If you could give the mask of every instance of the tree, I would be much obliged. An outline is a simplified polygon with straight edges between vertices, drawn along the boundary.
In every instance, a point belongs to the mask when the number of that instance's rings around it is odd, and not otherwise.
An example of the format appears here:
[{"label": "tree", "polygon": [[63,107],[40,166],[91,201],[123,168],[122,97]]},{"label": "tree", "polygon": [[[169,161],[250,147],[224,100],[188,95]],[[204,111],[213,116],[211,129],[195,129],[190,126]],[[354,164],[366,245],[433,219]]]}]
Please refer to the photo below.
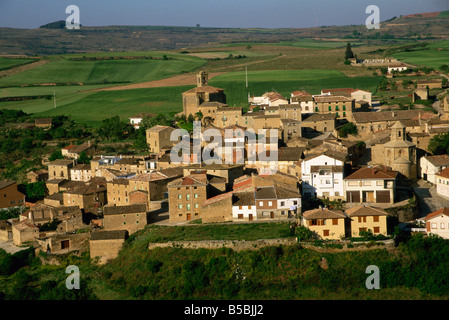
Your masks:
[{"label": "tree", "polygon": [[57,150],[53,152],[49,157],[49,161],[53,161],[59,159],[64,159],[63,154],[62,156],[62,152],[61,150]]},{"label": "tree", "polygon": [[348,60],[354,58],[354,55],[351,48],[351,44],[348,42],[346,47],[345,56],[345,60]]},{"label": "tree", "polygon": [[159,114],[153,117],[145,115],[139,125],[139,129],[142,128],[145,130],[149,128],[153,127],[157,125],[169,126],[171,125],[171,121],[167,119],[166,115],[162,113],[159,113]]},{"label": "tree", "polygon": [[83,151],[79,154],[79,158],[77,159],[78,163],[83,164],[90,164],[90,160],[93,158],[88,156],[87,155],[85,151]]},{"label": "tree", "polygon": [[358,130],[356,125],[354,123],[350,122],[349,122],[344,125],[338,130],[339,135],[344,138],[348,136],[348,134],[355,135],[359,134],[358,133]]},{"label": "tree", "polygon": [[34,201],[42,200],[47,194],[47,189],[46,185],[44,181],[38,181],[34,183],[28,183],[20,185],[19,186],[19,191],[23,192],[26,196],[26,199],[31,202],[36,202]]},{"label": "tree", "polygon": [[447,154],[449,150],[448,151],[449,145],[449,133],[442,133],[431,138],[428,145],[428,149],[432,154],[436,155]]}]

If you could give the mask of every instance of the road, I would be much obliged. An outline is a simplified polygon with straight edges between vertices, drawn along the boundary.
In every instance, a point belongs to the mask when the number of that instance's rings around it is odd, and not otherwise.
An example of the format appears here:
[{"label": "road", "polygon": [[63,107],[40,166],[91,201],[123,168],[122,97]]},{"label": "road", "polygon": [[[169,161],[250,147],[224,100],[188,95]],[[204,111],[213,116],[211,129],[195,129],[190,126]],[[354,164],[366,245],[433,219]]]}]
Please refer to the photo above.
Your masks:
[{"label": "road", "polygon": [[436,187],[427,182],[423,180],[419,180],[413,188],[417,196],[419,213],[419,218],[425,217],[429,213],[436,211],[444,207],[449,207],[449,199],[444,198],[440,196],[436,193]]},{"label": "road", "polygon": [[13,254],[19,251],[20,251],[30,248],[28,247],[18,247],[14,245],[12,241],[0,241],[0,249],[2,249],[11,254]]}]

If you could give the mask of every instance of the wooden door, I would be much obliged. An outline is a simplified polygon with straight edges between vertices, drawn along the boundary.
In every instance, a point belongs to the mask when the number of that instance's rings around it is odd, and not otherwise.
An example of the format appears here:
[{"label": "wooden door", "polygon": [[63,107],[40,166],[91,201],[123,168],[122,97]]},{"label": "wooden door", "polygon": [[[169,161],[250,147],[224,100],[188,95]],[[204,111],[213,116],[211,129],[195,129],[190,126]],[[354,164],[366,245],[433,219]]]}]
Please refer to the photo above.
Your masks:
[{"label": "wooden door", "polygon": [[187,215],[187,220],[191,220],[191,215],[189,212]]},{"label": "wooden door", "polygon": [[249,214],[249,221],[253,221],[253,215],[251,214]]}]

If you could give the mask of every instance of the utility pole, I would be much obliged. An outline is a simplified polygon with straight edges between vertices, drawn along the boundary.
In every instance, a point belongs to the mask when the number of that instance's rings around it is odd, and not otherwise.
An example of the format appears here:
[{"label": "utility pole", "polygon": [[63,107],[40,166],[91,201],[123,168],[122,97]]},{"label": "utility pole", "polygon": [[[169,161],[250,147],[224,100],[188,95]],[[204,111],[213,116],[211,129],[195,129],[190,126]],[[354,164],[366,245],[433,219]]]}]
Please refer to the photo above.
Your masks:
[{"label": "utility pole", "polygon": [[245,67],[246,71],[246,88],[248,88],[248,77],[247,70],[247,66]]},{"label": "utility pole", "polygon": [[56,108],[56,98],[55,89],[54,92],[54,108]]}]

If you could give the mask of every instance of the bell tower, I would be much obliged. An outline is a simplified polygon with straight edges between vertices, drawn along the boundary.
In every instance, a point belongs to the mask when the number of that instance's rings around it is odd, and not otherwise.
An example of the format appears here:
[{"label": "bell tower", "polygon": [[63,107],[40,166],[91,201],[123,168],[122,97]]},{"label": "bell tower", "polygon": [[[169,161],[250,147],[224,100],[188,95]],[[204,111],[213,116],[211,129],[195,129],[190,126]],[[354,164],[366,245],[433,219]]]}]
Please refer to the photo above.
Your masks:
[{"label": "bell tower", "polygon": [[201,87],[208,86],[208,73],[205,71],[200,71],[197,75],[197,87]]}]

